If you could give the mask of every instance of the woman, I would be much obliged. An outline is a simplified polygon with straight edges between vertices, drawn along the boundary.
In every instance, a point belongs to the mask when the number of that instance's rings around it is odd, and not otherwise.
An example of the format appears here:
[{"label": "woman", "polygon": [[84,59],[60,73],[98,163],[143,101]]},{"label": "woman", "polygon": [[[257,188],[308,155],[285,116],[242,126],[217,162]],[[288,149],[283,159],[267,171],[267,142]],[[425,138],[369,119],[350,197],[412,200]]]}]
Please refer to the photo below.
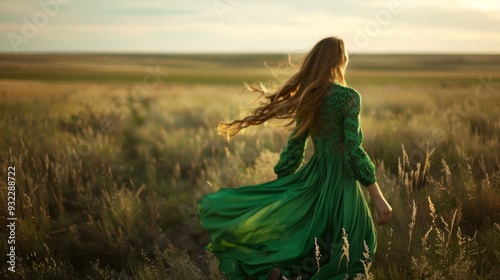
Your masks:
[{"label": "woman", "polygon": [[[374,165],[362,147],[363,134],[359,120],[361,97],[357,91],[346,86],[344,75],[348,60],[343,41],[335,37],[328,37],[318,42],[305,58],[299,71],[288,79],[276,92],[266,98],[270,101],[256,109],[252,115],[229,123],[223,122],[219,124],[219,134],[231,137],[247,126],[260,124],[271,118],[290,119],[296,124],[274,170],[278,179],[262,184],[232,188],[224,188],[203,197],[198,204],[198,212],[201,226],[209,232],[211,241],[205,248],[219,258],[221,270],[228,279],[278,279],[282,276],[293,279],[345,279],[346,275],[352,278],[359,273],[364,273],[366,264],[371,262],[377,246],[376,232],[368,206],[361,188],[365,187],[371,195],[377,210],[378,224],[384,224],[391,219],[392,210],[377,185]],[[298,169],[304,157],[304,151],[309,135],[314,143],[314,153],[307,164]],[[254,86],[249,89],[265,94],[265,89]]]}]

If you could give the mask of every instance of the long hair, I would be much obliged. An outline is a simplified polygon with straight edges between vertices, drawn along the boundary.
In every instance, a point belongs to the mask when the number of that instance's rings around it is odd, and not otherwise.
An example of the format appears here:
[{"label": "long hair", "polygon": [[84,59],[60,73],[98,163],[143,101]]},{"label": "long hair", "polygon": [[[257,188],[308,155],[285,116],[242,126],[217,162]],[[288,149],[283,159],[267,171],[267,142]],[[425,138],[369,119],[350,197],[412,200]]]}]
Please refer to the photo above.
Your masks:
[{"label": "long hair", "polygon": [[314,124],[318,122],[319,118],[318,109],[324,100],[332,83],[337,82],[345,86],[344,71],[347,61],[344,44],[343,40],[336,37],[327,37],[318,42],[306,56],[303,61],[299,71],[293,75],[287,80],[275,91],[270,94],[266,95],[267,90],[262,84],[258,85],[245,85],[249,91],[262,93],[259,97],[264,95],[268,102],[261,102],[262,105],[253,110],[253,114],[230,122],[221,121],[217,129],[219,134],[225,136],[228,140],[241,130],[251,125],[258,125],[263,123],[272,118],[281,119],[293,119],[286,126],[292,125],[299,116],[301,120],[294,130],[296,131],[294,137],[297,137],[308,130],[311,132],[315,130]]}]

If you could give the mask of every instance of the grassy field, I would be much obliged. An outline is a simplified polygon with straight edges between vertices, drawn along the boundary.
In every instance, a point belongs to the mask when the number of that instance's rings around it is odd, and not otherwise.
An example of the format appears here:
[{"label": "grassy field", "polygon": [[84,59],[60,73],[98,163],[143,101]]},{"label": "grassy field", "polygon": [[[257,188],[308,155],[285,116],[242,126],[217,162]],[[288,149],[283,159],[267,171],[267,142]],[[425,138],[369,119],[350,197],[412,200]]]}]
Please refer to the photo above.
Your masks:
[{"label": "grassy field", "polygon": [[[255,184],[275,179],[272,169],[286,143],[289,132],[273,121],[264,126],[248,128],[228,142],[215,133],[218,121],[234,119],[258,105],[252,93],[240,93],[244,82],[272,82],[274,73],[283,79],[293,71],[279,66],[286,56],[278,54],[242,55],[0,55],[0,144],[1,150],[0,221],[7,225],[15,216],[15,273],[8,270],[12,231],[5,227],[0,228],[1,272],[10,279],[223,279],[214,260],[203,251],[208,236],[199,228],[194,209],[195,202],[204,194],[221,188]],[[378,181],[394,210],[392,222],[378,229],[379,246],[375,260],[366,276],[376,279],[497,279],[500,267],[500,55],[368,55],[352,54],[346,81],[363,95],[362,123],[365,135],[364,147],[376,164]],[[15,208],[8,209],[8,185],[15,179]],[[305,164],[315,150],[310,140],[307,145]]]}]

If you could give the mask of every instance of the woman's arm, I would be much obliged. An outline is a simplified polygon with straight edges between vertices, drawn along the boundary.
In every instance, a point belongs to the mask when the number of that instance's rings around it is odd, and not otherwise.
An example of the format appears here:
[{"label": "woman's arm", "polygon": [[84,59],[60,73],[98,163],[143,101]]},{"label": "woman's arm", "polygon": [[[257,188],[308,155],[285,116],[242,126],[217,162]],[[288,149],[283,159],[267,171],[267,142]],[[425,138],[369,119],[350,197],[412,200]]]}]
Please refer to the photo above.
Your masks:
[{"label": "woman's arm", "polygon": [[347,102],[344,123],[344,146],[345,150],[344,153],[347,164],[351,172],[354,176],[356,180],[360,182],[362,186],[366,187],[376,182],[375,167],[369,156],[362,147],[363,137],[363,133],[360,121],[361,101],[361,96],[357,91],[352,90],[350,98]]},{"label": "woman's arm", "polygon": [[374,202],[378,214],[377,219],[378,225],[382,225],[390,221],[392,217],[392,208],[388,203],[382,193],[377,183],[376,182],[366,187],[368,190]]},{"label": "woman's arm", "polygon": [[[290,135],[287,142],[287,145],[280,154],[280,158],[278,162],[274,167],[274,171],[278,179],[293,174],[298,168],[301,164],[304,158],[305,154],[305,147],[307,144],[309,129],[301,135],[297,137],[292,139],[292,138],[296,133],[295,129]],[[299,116],[296,120],[296,126],[300,123],[301,119]]]},{"label": "woman's arm", "polygon": [[392,216],[392,209],[383,195],[376,181],[375,174],[375,168],[371,160],[362,147],[363,138],[363,134],[359,118],[359,116],[361,109],[361,96],[355,90],[349,104],[344,125],[345,125],[345,135],[346,159],[357,180],[366,188],[372,197],[377,211],[378,226],[384,224],[391,220]]}]

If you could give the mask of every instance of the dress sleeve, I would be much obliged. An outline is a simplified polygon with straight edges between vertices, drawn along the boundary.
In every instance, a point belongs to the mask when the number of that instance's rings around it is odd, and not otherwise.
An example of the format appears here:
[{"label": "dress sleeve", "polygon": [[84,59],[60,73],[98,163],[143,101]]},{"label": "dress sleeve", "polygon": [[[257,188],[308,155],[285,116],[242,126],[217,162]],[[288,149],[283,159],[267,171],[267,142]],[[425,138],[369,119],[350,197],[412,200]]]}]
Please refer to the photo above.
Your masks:
[{"label": "dress sleeve", "polygon": [[[280,158],[278,162],[274,167],[274,173],[278,175],[278,179],[293,174],[298,168],[301,164],[305,154],[305,148],[309,134],[309,130],[305,132],[297,138],[291,139],[291,137],[295,135],[297,131],[292,131],[288,139],[287,145],[280,154]],[[300,124],[300,116],[296,120],[296,125]]]},{"label": "dress sleeve", "polygon": [[361,100],[360,94],[355,90],[347,105],[344,123],[344,138],[345,156],[350,170],[356,179],[365,187],[366,187],[376,182],[375,172],[375,168],[373,163],[368,155],[362,147],[363,134],[360,122]]}]

